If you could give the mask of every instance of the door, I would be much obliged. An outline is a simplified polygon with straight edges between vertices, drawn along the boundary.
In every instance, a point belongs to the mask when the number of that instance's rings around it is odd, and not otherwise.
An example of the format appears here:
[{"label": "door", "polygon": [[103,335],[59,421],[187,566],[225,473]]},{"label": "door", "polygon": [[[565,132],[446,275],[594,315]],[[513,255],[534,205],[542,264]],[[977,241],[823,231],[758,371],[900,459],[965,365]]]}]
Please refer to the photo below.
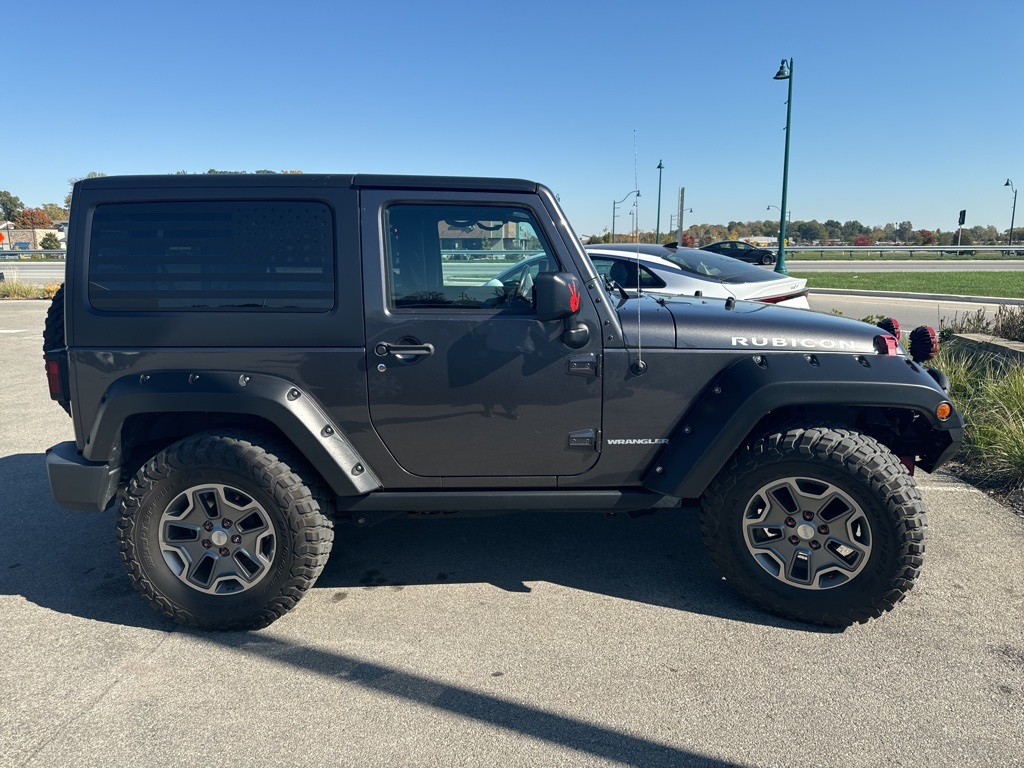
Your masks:
[{"label": "door", "polygon": [[573,350],[562,341],[563,321],[538,322],[533,304],[532,281],[540,271],[559,271],[568,267],[566,255],[552,246],[561,244],[544,230],[544,208],[519,201],[461,202],[451,194],[402,193],[399,201],[380,191],[362,191],[368,395],[372,426],[400,465],[410,473],[427,477],[550,476],[580,474],[597,462],[601,413],[600,334],[593,308],[585,299],[579,318],[592,331],[586,346]]}]

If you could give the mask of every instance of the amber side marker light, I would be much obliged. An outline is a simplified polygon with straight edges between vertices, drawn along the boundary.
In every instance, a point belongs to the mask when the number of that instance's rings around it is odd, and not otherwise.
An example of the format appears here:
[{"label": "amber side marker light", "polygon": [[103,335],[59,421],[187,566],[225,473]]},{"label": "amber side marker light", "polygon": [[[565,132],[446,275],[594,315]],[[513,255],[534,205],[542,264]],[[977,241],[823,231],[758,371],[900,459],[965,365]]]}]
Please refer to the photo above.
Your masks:
[{"label": "amber side marker light", "polygon": [[947,420],[951,415],[953,411],[952,405],[948,402],[942,402],[936,407],[935,412],[937,418],[943,421]]}]

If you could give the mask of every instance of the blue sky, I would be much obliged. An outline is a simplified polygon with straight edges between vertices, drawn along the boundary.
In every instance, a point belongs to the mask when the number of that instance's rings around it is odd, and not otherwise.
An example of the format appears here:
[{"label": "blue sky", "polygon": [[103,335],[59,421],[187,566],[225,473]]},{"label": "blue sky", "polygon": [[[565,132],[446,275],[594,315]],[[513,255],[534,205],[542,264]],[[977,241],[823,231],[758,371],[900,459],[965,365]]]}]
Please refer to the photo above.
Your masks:
[{"label": "blue sky", "polygon": [[[687,223],[774,218],[781,200],[786,84],[772,79],[783,57],[795,60],[789,203],[792,219],[855,219],[870,225],[910,219],[916,228],[954,230],[959,209],[968,209],[967,223],[1008,227],[1013,199],[1005,178],[1024,187],[1024,4],[1018,0],[846,2],[558,2],[310,2],[219,1],[129,2],[55,0],[29,38],[23,23],[0,33],[20,35],[19,55],[8,59],[8,93],[34,94],[5,116],[1,133],[6,139],[0,184],[30,206],[63,201],[69,179],[97,170],[111,175],[220,169],[512,176],[540,180],[555,191],[579,235],[611,228],[611,204],[639,185],[638,218],[645,229],[656,225],[659,159],[664,163],[661,228],[667,230],[678,187],[686,186]],[[629,202],[616,224],[617,232],[629,229]]]}]

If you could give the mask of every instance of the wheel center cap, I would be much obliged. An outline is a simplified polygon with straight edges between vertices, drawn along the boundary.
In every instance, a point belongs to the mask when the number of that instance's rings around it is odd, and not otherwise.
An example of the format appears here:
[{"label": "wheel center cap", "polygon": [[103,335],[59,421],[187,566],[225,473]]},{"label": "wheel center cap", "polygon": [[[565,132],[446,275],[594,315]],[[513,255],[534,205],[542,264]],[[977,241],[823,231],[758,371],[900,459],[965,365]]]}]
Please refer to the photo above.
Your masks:
[{"label": "wheel center cap", "polygon": [[814,527],[806,523],[803,523],[796,528],[796,532],[799,537],[805,541],[813,538],[816,532]]},{"label": "wheel center cap", "polygon": [[211,533],[211,540],[214,545],[219,547],[225,545],[228,540],[228,535],[225,531],[218,530]]}]

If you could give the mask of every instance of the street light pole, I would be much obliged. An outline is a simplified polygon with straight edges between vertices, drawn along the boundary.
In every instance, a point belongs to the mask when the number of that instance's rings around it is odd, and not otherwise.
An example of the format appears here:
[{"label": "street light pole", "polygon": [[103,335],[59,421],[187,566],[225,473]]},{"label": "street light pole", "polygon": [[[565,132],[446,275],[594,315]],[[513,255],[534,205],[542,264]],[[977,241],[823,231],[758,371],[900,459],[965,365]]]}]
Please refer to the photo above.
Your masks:
[{"label": "street light pole", "polygon": [[1004,185],[1010,187],[1013,192],[1013,205],[1011,217],[1011,225],[1009,233],[1009,245],[1012,246],[1013,242],[1013,232],[1015,216],[1015,210],[1017,191],[1009,178]]},{"label": "street light pole", "polygon": [[611,243],[615,244],[615,220],[617,216],[616,212],[618,205],[622,204],[627,199],[632,195],[635,194],[639,197],[641,192],[637,189],[630,192],[620,200],[613,202],[613,212],[611,234]]},{"label": "street light pole", "polygon": [[794,63],[792,57],[787,64],[784,58],[781,62],[780,67],[773,79],[780,80],[788,80],[788,87],[785,149],[784,162],[784,169],[780,215],[780,234],[775,272],[784,275],[788,275],[785,260],[786,218],[788,186],[788,170],[790,150],[791,118],[791,112],[793,84]]},{"label": "street light pole", "polygon": [[655,245],[660,244],[660,218],[661,202],[662,180],[662,172],[664,167],[662,162],[660,159],[657,168],[659,172],[658,198],[656,224],[656,228]]}]

